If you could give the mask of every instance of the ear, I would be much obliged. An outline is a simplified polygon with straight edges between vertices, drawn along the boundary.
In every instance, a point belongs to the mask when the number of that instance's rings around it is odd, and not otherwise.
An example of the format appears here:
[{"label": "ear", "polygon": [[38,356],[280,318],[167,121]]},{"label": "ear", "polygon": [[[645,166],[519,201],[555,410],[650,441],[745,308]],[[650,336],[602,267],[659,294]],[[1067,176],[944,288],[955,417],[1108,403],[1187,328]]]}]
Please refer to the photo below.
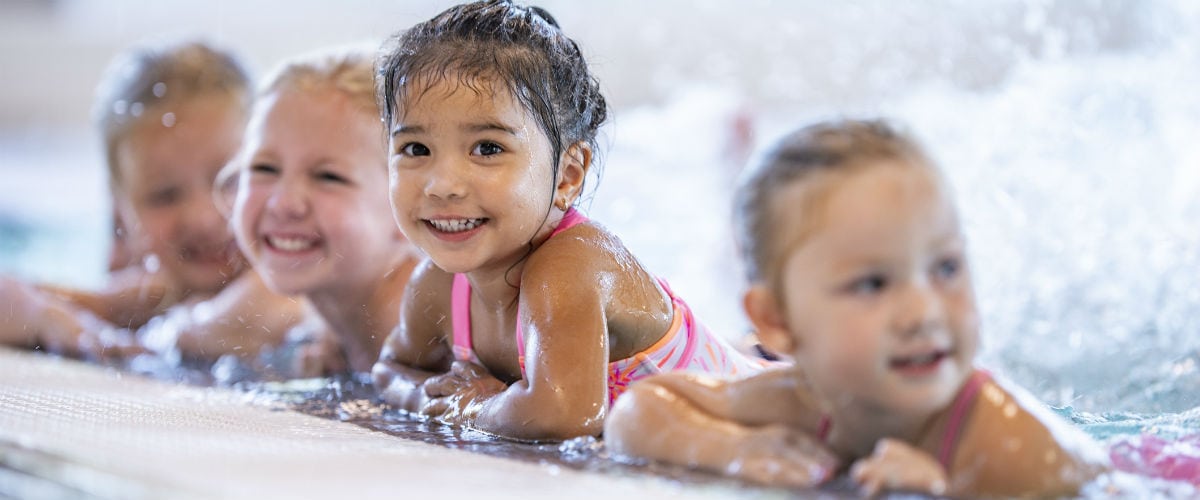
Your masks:
[{"label": "ear", "polygon": [[780,306],[774,294],[765,284],[754,284],[746,291],[743,297],[743,306],[748,317],[755,328],[756,334],[760,341],[767,349],[776,353],[791,355],[796,351],[797,343],[787,326]]},{"label": "ear", "polygon": [[557,204],[561,201],[564,205],[571,205],[579,195],[587,173],[591,165],[593,154],[590,146],[583,142],[578,142],[567,148],[560,161],[560,166],[556,183],[555,203]]}]

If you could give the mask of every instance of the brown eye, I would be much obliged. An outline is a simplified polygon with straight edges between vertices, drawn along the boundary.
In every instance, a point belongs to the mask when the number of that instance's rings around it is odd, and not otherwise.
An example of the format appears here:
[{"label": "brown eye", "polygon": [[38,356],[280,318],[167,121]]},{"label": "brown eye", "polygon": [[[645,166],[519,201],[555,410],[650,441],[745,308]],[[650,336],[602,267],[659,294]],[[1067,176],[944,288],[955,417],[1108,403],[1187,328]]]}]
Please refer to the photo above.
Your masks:
[{"label": "brown eye", "polygon": [[482,156],[490,156],[502,153],[504,150],[501,146],[493,142],[487,141],[478,144],[471,153]]},{"label": "brown eye", "polygon": [[430,154],[430,150],[425,145],[418,143],[407,143],[400,148],[400,154],[408,156],[427,156]]}]

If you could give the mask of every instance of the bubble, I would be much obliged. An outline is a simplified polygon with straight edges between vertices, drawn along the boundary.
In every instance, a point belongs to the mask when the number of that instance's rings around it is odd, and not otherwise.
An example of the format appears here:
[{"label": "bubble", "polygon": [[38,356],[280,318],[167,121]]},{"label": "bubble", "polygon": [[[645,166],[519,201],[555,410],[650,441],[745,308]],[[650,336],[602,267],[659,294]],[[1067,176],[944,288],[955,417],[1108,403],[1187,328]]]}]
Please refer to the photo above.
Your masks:
[{"label": "bubble", "polygon": [[172,127],[176,122],[176,115],[172,112],[167,112],[162,115],[162,124],[166,127]]},{"label": "bubble", "polygon": [[113,113],[119,115],[125,114],[128,109],[128,102],[124,100],[118,100],[113,103]]},{"label": "bubble", "polygon": [[135,117],[139,117],[142,113],[144,109],[144,105],[139,102],[135,102],[129,106],[129,112],[131,116]]},{"label": "bubble", "polygon": [[160,98],[161,98],[165,95],[167,88],[166,84],[162,82],[158,82],[153,85],[152,90],[154,96]]}]

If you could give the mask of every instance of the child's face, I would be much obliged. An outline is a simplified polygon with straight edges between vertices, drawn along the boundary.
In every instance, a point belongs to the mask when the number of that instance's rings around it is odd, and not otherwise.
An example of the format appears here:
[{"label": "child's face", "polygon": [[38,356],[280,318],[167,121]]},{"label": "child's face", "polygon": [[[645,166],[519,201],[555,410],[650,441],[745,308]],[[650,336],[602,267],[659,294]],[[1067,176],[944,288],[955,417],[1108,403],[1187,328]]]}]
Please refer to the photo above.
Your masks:
[{"label": "child's face", "polygon": [[291,89],[267,95],[258,102],[248,129],[241,176],[234,213],[238,242],[252,264],[274,291],[287,294],[308,294],[323,291],[359,290],[381,277],[380,266],[393,262],[402,239],[391,217],[386,188],[386,153],[377,115],[354,106],[346,95],[331,88],[305,90]]},{"label": "child's face", "polygon": [[[916,416],[925,415],[948,404],[971,371],[978,343],[977,316],[958,218],[945,187],[935,171],[922,165],[889,162],[859,167],[848,172],[828,174],[813,186],[796,185],[784,187],[774,200],[774,217],[781,222],[780,299],[785,309],[783,316],[792,335],[798,363],[831,405],[847,404],[866,409]],[[800,238],[801,224],[788,224],[787,207],[797,206],[803,196],[822,196],[805,217],[811,224],[806,235]]]},{"label": "child's face", "polygon": [[133,125],[128,135],[116,144],[116,157],[120,180],[114,201],[130,234],[129,242],[137,249],[157,256],[161,266],[189,290],[207,292],[219,290],[236,272],[240,259],[225,219],[217,211],[213,197],[213,181],[219,171],[235,153],[240,143],[245,119],[237,100],[226,96],[211,96],[148,109],[142,119]]},{"label": "child's face", "polygon": [[551,144],[532,116],[503,87],[490,85],[485,81],[475,81],[479,93],[451,78],[409,98],[391,129],[389,168],[394,216],[406,236],[429,255],[438,266],[448,272],[465,272],[483,269],[507,270],[525,254],[531,239],[549,232],[552,197],[560,195],[554,181]]}]

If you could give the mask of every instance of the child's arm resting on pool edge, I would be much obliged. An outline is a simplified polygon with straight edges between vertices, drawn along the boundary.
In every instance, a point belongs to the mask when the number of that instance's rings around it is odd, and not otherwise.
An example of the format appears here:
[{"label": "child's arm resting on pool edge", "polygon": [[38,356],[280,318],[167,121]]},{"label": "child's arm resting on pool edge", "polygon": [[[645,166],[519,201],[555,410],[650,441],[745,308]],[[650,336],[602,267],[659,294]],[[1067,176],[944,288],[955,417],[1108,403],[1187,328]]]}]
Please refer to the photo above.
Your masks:
[{"label": "child's arm resting on pool edge", "polygon": [[831,476],[837,466],[835,457],[813,438],[819,416],[811,400],[803,400],[795,389],[792,377],[783,369],[772,369],[741,380],[722,380],[695,374],[671,373],[655,376],[634,384],[614,405],[605,426],[605,438],[608,448],[616,453],[712,471],[763,484],[786,486],[813,486]]},{"label": "child's arm resting on pool edge", "polygon": [[417,412],[429,401],[423,385],[427,379],[447,372],[450,368],[453,355],[440,328],[443,323],[449,328],[450,314],[445,308],[449,303],[449,280],[443,272],[427,260],[416,267],[406,287],[400,313],[400,321],[388,337],[372,370],[375,386],[385,401],[406,411]]},{"label": "child's arm resting on pool edge", "polygon": [[527,264],[522,275],[519,302],[523,322],[525,354],[524,377],[494,395],[481,390],[475,400],[465,399],[458,401],[461,424],[506,437],[533,440],[561,440],[584,436],[599,436],[607,410],[608,334],[604,308],[608,291],[596,283],[603,283],[597,272],[580,266],[589,259],[554,259],[535,254]]}]

